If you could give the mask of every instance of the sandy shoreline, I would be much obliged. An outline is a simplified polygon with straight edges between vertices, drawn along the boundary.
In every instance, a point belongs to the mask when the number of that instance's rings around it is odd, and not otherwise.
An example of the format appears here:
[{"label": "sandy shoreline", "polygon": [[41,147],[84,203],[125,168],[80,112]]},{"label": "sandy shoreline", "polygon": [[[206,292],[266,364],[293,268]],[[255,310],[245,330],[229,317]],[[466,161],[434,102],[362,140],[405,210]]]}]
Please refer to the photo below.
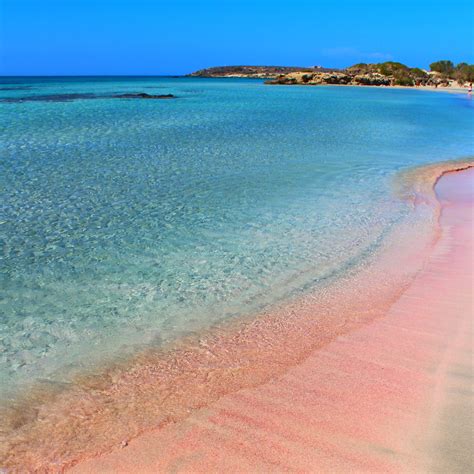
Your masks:
[{"label": "sandy shoreline", "polygon": [[208,408],[194,414],[184,422],[140,437],[125,448],[76,466],[75,472],[213,472],[232,471],[263,472],[302,471],[316,469],[320,472],[375,471],[382,472],[473,472],[470,442],[472,438],[472,301],[473,251],[472,218],[474,171],[444,175],[437,187],[438,197],[443,205],[440,221],[442,233],[423,270],[384,317],[335,340],[281,377],[261,386],[226,396]]},{"label": "sandy shoreline", "polygon": [[379,89],[390,90],[394,89],[398,90],[416,90],[432,92],[442,92],[456,94],[468,95],[468,87],[452,86],[442,86],[438,87],[430,86],[408,86],[392,85],[386,86],[382,85],[378,86],[358,84],[320,84],[316,85],[297,83],[295,84],[271,84],[272,86],[289,87],[338,87],[345,88],[349,87]]},{"label": "sandy shoreline", "polygon": [[[76,465],[74,469],[83,472],[221,471],[226,469],[254,471],[306,470],[316,467],[324,471],[352,469],[388,471],[420,467],[420,460],[409,451],[413,440],[422,445],[424,441],[416,433],[419,424],[426,428],[436,417],[424,413],[429,395],[436,391],[440,406],[446,404],[438,383],[431,377],[442,351],[434,352],[433,340],[440,337],[440,325],[447,323],[430,305],[414,318],[412,313],[421,307],[410,305],[421,297],[427,300],[426,291],[431,287],[439,297],[430,300],[440,309],[444,303],[466,308],[467,300],[454,293],[457,288],[465,288],[472,265],[465,257],[472,240],[472,230],[464,221],[460,231],[444,216],[466,213],[470,202],[459,205],[443,204],[440,238],[428,234],[400,254],[395,236],[386,258],[343,280],[342,285],[290,305],[276,312],[242,323],[232,323],[197,340],[184,341],[173,352],[145,352],[124,366],[113,367],[98,377],[86,377],[70,390],[60,393],[40,395],[33,405],[30,398],[10,416],[2,462],[5,467],[55,472]],[[451,169],[470,165],[453,162],[432,167],[420,182],[430,181]],[[414,204],[424,212],[434,204],[422,186],[415,189]],[[454,259],[464,266],[463,273],[447,287],[445,275],[457,274],[449,262]],[[447,261],[434,270],[427,270],[445,254]],[[410,344],[393,342],[395,335],[401,335]],[[432,284],[433,275],[440,277],[437,286],[427,287]],[[451,342],[442,339],[436,343],[442,348]],[[399,436],[408,432],[414,435],[412,440]],[[401,316],[393,309],[402,306]],[[423,260],[424,270],[418,273]]]},{"label": "sandy shoreline", "polygon": [[353,85],[346,85],[348,86],[340,85],[329,85],[329,84],[325,86],[348,87],[377,88],[381,89],[392,90],[415,90],[431,92],[441,92],[453,94],[457,94],[468,95],[468,89],[459,87],[438,87],[438,88],[431,86],[375,86]]},{"label": "sandy shoreline", "polygon": [[420,90],[436,92],[444,92],[456,94],[461,94],[468,95],[468,87],[452,86],[443,87],[425,86],[390,86],[387,88],[394,89],[403,89]]}]

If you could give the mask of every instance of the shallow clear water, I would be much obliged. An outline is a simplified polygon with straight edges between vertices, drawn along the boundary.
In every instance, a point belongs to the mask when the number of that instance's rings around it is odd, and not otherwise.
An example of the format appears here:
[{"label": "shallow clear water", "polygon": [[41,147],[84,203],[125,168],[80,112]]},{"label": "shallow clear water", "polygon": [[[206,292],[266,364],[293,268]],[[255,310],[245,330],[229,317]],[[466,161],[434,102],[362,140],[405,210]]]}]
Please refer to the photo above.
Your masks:
[{"label": "shallow clear water", "polygon": [[[393,198],[389,183],[398,170],[420,164],[472,155],[474,142],[473,104],[468,97],[419,91],[340,87],[270,87],[260,81],[153,78],[4,78],[0,80],[2,203],[0,220],[2,297],[0,303],[2,331],[0,341],[0,376],[5,392],[36,379],[64,380],[69,373],[105,358],[126,354],[145,344],[160,344],[223,319],[248,314],[326,281],[372,252],[388,229],[409,211],[407,206]],[[77,93],[97,94],[99,98],[71,100],[5,101],[1,99]],[[173,100],[114,99],[106,96],[124,92],[171,93],[178,97]]]}]

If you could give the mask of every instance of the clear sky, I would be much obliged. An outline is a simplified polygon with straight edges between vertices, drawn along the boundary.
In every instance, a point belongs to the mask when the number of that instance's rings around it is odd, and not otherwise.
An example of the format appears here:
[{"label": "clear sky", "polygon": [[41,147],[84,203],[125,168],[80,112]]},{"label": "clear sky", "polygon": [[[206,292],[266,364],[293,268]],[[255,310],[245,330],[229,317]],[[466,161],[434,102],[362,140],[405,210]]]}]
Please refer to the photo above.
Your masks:
[{"label": "clear sky", "polygon": [[358,62],[375,62],[395,60],[414,66],[427,67],[430,62],[441,59],[474,63],[473,29],[474,25],[474,1],[406,0],[187,0],[0,0],[0,75],[147,74],[180,74],[215,65],[253,64],[310,66],[315,65],[342,67]]}]

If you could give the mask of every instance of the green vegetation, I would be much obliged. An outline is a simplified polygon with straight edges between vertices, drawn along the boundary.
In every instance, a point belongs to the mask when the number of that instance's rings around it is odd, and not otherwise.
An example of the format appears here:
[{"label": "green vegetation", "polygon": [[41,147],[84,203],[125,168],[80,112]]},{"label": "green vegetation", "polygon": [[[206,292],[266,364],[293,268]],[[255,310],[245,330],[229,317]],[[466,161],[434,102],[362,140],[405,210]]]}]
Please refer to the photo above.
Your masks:
[{"label": "green vegetation", "polygon": [[423,70],[419,68],[411,68],[410,71],[410,73],[415,80],[426,80],[429,76],[426,71]]},{"label": "green vegetation", "polygon": [[423,71],[417,68],[411,69],[402,63],[391,61],[373,64],[360,63],[347,68],[347,73],[360,75],[361,74],[377,74],[391,78],[393,85],[412,86],[422,81],[426,81],[428,79],[428,75]]},{"label": "green vegetation", "polygon": [[439,73],[443,78],[448,79],[453,79],[457,81],[459,85],[463,85],[466,83],[474,82],[474,65],[471,65],[464,62],[454,66],[453,62],[449,60],[442,60],[431,64],[430,67],[431,71]]},{"label": "green vegetation", "polygon": [[465,83],[470,83],[474,82],[474,65],[470,65],[466,63],[461,63],[456,66],[456,68],[454,73],[454,77],[458,83],[458,84],[462,85]]},{"label": "green vegetation", "polygon": [[394,74],[394,79],[393,83],[394,85],[405,86],[413,86],[415,85],[415,81],[407,74],[404,73]]},{"label": "green vegetation", "polygon": [[378,72],[383,75],[388,76],[392,75],[396,76],[400,76],[400,77],[408,75],[410,69],[405,65],[401,63],[389,61],[390,62],[386,62],[378,64]]},{"label": "green vegetation", "polygon": [[453,62],[449,60],[441,60],[430,64],[430,67],[431,71],[437,72],[447,77],[451,77],[455,70]]},{"label": "green vegetation", "polygon": [[358,63],[346,69],[346,73],[358,75],[368,75],[379,74],[389,78],[393,85],[411,86],[416,85],[448,85],[450,80],[456,80],[460,86],[470,82],[474,82],[474,66],[466,63],[459,63],[456,67],[451,60],[441,60],[430,64],[431,73],[419,68],[411,68],[401,63],[392,61],[374,64]]},{"label": "green vegetation", "polygon": [[347,71],[351,73],[358,74],[366,74],[372,72],[371,67],[375,65],[373,65],[364,63],[359,63],[347,68]]}]

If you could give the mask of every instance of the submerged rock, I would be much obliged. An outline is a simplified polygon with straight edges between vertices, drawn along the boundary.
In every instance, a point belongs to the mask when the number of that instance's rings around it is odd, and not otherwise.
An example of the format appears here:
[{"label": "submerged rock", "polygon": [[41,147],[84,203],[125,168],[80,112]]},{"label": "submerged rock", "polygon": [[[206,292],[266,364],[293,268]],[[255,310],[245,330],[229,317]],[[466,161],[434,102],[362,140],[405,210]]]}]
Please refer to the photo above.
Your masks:
[{"label": "submerged rock", "polygon": [[75,100],[96,99],[126,98],[127,99],[168,99],[177,98],[172,94],[168,94],[156,95],[144,93],[131,93],[107,95],[102,95],[91,93],[72,93],[58,94],[38,95],[15,97],[0,97],[0,102],[18,103],[25,102],[70,102]]},{"label": "submerged rock", "polygon": [[34,102],[38,101],[43,102],[69,102],[74,100],[83,99],[93,99],[98,97],[94,94],[90,93],[68,93],[64,94],[58,94],[38,95],[18,97],[14,97],[0,98],[0,102],[8,102],[12,103],[25,102]]},{"label": "submerged rock", "polygon": [[156,95],[145,93],[126,93],[124,94],[120,94],[112,96],[114,98],[138,99],[168,99],[177,98],[172,94],[164,94]]},{"label": "submerged rock", "polygon": [[0,91],[12,91],[25,90],[29,90],[33,87],[29,86],[8,86],[4,87],[0,87]]}]

